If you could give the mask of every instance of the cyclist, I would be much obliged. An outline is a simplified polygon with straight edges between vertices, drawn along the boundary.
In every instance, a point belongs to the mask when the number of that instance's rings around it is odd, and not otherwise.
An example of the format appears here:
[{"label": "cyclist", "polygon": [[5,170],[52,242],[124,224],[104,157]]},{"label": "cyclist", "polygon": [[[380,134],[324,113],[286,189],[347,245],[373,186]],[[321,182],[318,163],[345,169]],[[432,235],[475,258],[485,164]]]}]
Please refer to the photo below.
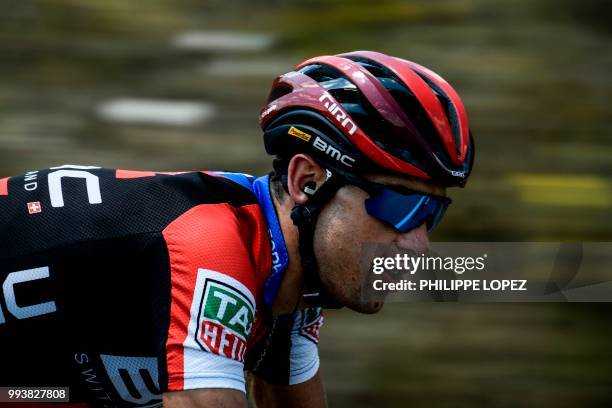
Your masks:
[{"label": "cyclist", "polygon": [[317,349],[322,307],[347,307],[363,313],[375,313],[383,303],[363,300],[358,262],[362,243],[370,240],[416,251],[426,251],[429,233],[441,219],[450,201],[444,194],[447,187],[464,186],[472,168],[474,150],[464,107],[455,90],[437,74],[413,62],[370,51],[357,52],[311,58],[275,80],[260,119],[267,153],[275,156],[272,175],[255,178],[244,174],[215,172],[159,173],[67,165],[0,180],[0,279],[3,289],[0,301],[0,386],[70,386],[71,400],[97,406],[153,406],[163,400],[165,406],[246,406],[244,369],[252,374],[249,390],[258,406],[325,406]]}]

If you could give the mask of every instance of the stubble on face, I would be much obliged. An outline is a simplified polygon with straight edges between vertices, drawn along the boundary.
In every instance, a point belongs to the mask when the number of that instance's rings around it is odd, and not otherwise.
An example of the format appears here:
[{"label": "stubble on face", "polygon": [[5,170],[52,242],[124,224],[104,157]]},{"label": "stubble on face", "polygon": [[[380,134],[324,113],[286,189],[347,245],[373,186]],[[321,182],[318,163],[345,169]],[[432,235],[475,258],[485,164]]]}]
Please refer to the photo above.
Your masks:
[{"label": "stubble on face", "polygon": [[[371,274],[368,267],[361,264],[363,243],[372,242],[396,246],[399,250],[410,250],[418,252],[426,251],[428,244],[428,237],[425,227],[400,235],[395,230],[370,216],[365,210],[364,202],[368,195],[362,190],[353,186],[344,186],[322,210],[315,230],[314,247],[323,286],[341,304],[360,313],[376,313],[382,309],[384,301],[378,300],[368,300],[364,292],[366,280]],[[445,188],[437,186],[391,176],[374,176],[369,178],[376,182],[396,184],[437,195],[445,195]]]},{"label": "stubble on face", "polygon": [[367,196],[363,191],[351,186],[341,188],[334,198],[322,211],[319,217],[315,231],[314,248],[318,263],[323,286],[343,305],[357,312],[370,314],[378,312],[382,307],[384,303],[380,301],[367,301],[363,295],[363,289],[365,274],[369,271],[362,271],[361,259],[363,243],[379,239],[392,241],[394,234],[381,224],[366,213],[363,202]]}]

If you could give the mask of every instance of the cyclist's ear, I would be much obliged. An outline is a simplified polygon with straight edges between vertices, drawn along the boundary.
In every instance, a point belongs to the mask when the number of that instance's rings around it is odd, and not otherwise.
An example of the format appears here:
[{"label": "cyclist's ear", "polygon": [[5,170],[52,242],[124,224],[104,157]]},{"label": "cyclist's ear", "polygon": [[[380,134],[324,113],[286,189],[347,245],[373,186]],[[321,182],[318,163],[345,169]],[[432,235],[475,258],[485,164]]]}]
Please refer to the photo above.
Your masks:
[{"label": "cyclist's ear", "polygon": [[300,205],[306,203],[311,195],[313,194],[316,187],[324,183],[326,176],[325,170],[315,161],[309,155],[303,154],[296,154],[290,160],[288,168],[288,188],[289,194],[294,203]]}]

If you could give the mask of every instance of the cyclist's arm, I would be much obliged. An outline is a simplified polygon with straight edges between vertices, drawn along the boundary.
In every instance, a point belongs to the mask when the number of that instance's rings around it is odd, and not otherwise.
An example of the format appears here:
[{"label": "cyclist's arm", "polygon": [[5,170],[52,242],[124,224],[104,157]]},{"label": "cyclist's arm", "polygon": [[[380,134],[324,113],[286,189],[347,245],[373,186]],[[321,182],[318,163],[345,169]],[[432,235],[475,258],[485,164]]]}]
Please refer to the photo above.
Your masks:
[{"label": "cyclist's arm", "polygon": [[183,391],[163,393],[163,404],[164,408],[230,408],[243,408],[247,407],[247,402],[244,393],[231,389],[198,389],[194,390]]},{"label": "cyclist's arm", "polygon": [[256,407],[269,407],[273,408],[278,407],[307,408],[323,408],[327,406],[323,384],[319,371],[315,376],[308,381],[295,385],[278,385],[270,383],[254,375],[250,375],[248,385],[252,401]]},{"label": "cyclist's arm", "polygon": [[[188,407],[211,407],[246,408],[244,369],[244,358],[250,331],[254,321],[256,296],[252,256],[241,238],[240,224],[235,219],[241,210],[225,205],[206,204],[194,207],[171,223],[163,232],[171,267],[171,282],[170,323],[165,341],[167,376],[167,392],[163,396],[164,406],[173,408]],[[203,249],[202,243],[212,243]]]},{"label": "cyclist's arm", "polygon": [[320,308],[308,308],[299,312],[271,317],[262,313],[256,321],[251,347],[247,356],[246,368],[249,373],[247,387],[249,391],[249,399],[258,407],[326,407],[324,389],[319,370],[319,360],[318,349],[319,329],[324,321]]}]

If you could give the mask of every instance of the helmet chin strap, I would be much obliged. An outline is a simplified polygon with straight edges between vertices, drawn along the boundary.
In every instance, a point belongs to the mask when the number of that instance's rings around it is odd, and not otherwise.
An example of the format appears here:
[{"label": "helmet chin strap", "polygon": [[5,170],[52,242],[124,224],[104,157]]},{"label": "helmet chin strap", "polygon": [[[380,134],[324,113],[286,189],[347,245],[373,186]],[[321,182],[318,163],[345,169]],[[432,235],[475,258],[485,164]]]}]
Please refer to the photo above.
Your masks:
[{"label": "helmet chin strap", "polygon": [[338,175],[333,175],[328,171],[328,179],[313,193],[305,204],[294,206],[291,212],[291,218],[294,224],[298,227],[299,241],[299,251],[301,259],[301,264],[303,272],[303,287],[304,289],[303,298],[308,305],[313,307],[338,308],[343,307],[332,295],[323,288],[320,277],[320,273],[314,252],[314,234],[316,222],[321,210],[324,206],[346,182]]}]

